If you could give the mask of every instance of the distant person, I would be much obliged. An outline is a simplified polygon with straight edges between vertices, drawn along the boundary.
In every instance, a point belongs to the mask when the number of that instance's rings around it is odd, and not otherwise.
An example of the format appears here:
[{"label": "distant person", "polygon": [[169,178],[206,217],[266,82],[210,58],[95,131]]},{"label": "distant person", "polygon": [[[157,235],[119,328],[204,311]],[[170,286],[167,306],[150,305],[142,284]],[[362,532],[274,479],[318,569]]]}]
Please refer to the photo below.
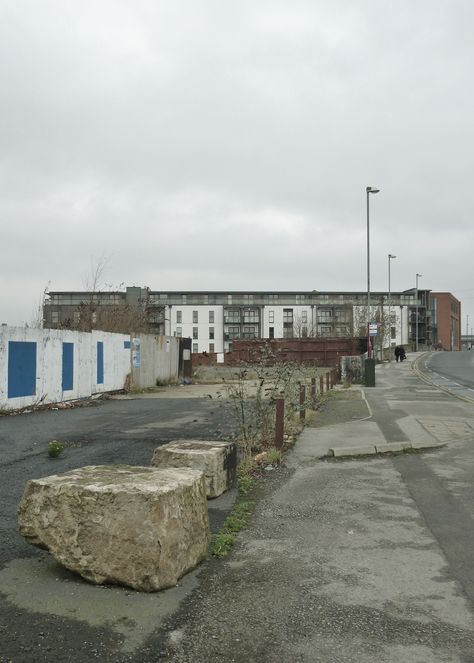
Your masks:
[{"label": "distant person", "polygon": [[398,346],[396,346],[394,350],[394,354],[395,356],[396,362],[399,362],[400,356],[400,347]]},{"label": "distant person", "polygon": [[405,350],[403,346],[400,346],[399,349],[399,354],[400,362],[401,362],[406,359],[406,354]]}]

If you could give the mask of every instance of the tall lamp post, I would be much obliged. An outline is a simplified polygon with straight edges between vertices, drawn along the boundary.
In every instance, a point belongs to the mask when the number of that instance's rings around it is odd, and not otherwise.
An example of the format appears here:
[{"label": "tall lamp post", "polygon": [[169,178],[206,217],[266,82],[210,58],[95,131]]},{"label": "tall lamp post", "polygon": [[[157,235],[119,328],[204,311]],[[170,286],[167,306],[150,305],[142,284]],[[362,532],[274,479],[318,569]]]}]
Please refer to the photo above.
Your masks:
[{"label": "tall lamp post", "polygon": [[391,260],[396,258],[396,256],[392,254],[388,254],[388,317],[389,339],[389,361],[391,361]]},{"label": "tall lamp post", "polygon": [[372,358],[372,352],[370,332],[370,213],[369,198],[370,194],[374,194],[379,193],[380,189],[373,187],[366,187],[366,202],[367,224],[367,348],[368,358]]},{"label": "tall lamp post", "polygon": [[416,275],[416,290],[415,295],[416,297],[415,306],[415,352],[418,352],[418,279],[423,275],[418,273]]},{"label": "tall lamp post", "polygon": [[468,350],[469,346],[469,314],[467,314],[466,317],[466,347]]}]

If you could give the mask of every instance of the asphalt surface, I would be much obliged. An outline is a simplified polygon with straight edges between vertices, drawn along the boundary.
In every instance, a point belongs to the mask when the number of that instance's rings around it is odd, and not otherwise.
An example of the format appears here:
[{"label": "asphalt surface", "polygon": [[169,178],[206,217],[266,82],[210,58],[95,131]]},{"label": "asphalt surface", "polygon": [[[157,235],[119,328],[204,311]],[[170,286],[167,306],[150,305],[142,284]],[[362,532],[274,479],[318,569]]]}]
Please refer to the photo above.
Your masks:
[{"label": "asphalt surface", "polygon": [[[169,591],[146,595],[120,588],[91,586],[59,568],[47,554],[25,545],[16,533],[15,508],[27,475],[38,476],[98,461],[148,463],[154,446],[175,437],[205,437],[223,431],[228,421],[210,398],[180,403],[170,400],[106,404],[97,408],[80,411],[55,412],[0,420],[1,445],[12,457],[3,466],[2,503],[7,505],[1,522],[0,633],[2,644],[0,661],[112,661],[198,663],[256,662],[455,663],[474,663],[474,567],[472,560],[474,521],[474,405],[453,396],[430,380],[430,371],[419,377],[426,357],[418,357],[417,368],[408,361],[377,366],[375,389],[340,389],[325,401],[279,469],[268,473],[255,489],[256,509],[248,528],[240,533],[232,553],[223,560],[210,559]],[[434,451],[343,460],[326,459],[325,454],[332,447],[403,441],[446,444]],[[74,443],[61,460],[50,461],[44,447],[52,432]],[[230,508],[231,496],[221,509]]]},{"label": "asphalt surface", "polygon": [[[141,398],[121,400],[94,401],[89,406],[65,410],[57,409],[0,417],[0,498],[1,502],[0,525],[0,661],[23,663],[46,661],[113,661],[130,660],[130,655],[163,620],[176,609],[183,598],[197,583],[196,574],[189,574],[177,588],[152,596],[116,587],[97,588],[84,582],[55,563],[49,554],[27,544],[17,532],[16,510],[28,479],[64,472],[81,466],[119,463],[149,466],[155,447],[175,439],[219,439],[232,436],[232,422],[225,407],[204,394],[205,398]],[[235,494],[231,493],[210,502],[209,512],[212,530],[218,529],[235,499]],[[66,443],[65,453],[55,459],[48,458],[47,445],[52,438]]]}]

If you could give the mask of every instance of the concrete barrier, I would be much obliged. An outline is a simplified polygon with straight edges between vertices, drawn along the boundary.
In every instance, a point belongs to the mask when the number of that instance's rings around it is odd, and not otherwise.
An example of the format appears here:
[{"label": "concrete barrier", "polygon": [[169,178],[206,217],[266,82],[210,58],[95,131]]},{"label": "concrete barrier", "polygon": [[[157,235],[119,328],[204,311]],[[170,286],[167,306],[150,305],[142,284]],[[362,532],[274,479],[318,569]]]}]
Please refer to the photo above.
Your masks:
[{"label": "concrete barrier", "polygon": [[212,498],[217,497],[232,486],[235,480],[237,457],[236,446],[234,442],[191,440],[178,440],[159,447],[155,451],[151,462],[152,466],[160,468],[187,467],[203,471],[205,476],[207,497]]}]

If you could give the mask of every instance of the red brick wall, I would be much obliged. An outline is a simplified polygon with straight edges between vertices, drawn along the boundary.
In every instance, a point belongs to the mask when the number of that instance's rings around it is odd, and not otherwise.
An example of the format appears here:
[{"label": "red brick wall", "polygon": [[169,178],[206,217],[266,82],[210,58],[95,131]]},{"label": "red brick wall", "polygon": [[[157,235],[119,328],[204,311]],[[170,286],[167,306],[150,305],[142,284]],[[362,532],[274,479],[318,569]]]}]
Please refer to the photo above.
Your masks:
[{"label": "red brick wall", "polygon": [[325,366],[339,366],[339,357],[359,355],[365,352],[366,339],[350,338],[305,338],[298,339],[252,340],[254,341],[234,340],[232,346],[232,352],[225,354],[225,364],[230,365],[244,361],[250,363],[262,361],[264,348],[269,348],[282,361],[290,361]]}]

